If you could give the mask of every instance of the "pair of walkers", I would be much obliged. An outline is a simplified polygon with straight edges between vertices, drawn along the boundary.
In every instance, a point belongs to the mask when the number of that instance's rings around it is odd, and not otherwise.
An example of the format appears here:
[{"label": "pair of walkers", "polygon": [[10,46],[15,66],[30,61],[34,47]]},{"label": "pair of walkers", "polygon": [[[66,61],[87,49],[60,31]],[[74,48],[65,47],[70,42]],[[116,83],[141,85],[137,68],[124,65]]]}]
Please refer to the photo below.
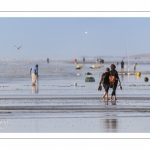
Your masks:
[{"label": "pair of walkers", "polygon": [[110,66],[111,70],[108,68],[106,68],[106,71],[102,74],[101,79],[99,85],[100,87],[102,83],[103,84],[104,90],[105,90],[102,98],[104,101],[106,97],[107,102],[109,100],[108,96],[108,92],[110,87],[112,88],[112,92],[110,98],[110,100],[117,100],[116,95],[116,89],[118,84],[118,80],[121,86],[120,78],[119,80],[118,72],[116,70],[116,66],[113,64]]}]

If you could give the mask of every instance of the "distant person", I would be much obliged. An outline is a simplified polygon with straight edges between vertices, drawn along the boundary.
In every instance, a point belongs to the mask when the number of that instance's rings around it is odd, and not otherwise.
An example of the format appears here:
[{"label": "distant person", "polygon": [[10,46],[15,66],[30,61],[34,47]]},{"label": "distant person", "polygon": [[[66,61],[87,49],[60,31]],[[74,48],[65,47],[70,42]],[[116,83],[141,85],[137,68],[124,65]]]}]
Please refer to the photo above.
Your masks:
[{"label": "distant person", "polygon": [[111,87],[112,85],[112,91],[110,99],[112,100],[113,96],[115,101],[116,99],[117,101],[116,94],[116,90],[118,83],[119,80],[120,84],[121,85],[120,79],[119,79],[118,72],[114,69],[117,67],[113,64],[109,67],[111,68],[110,73],[111,79],[109,76],[109,80]]},{"label": "distant person", "polygon": [[49,63],[49,58],[47,58],[47,63]]},{"label": "distant person", "polygon": [[103,59],[99,59],[100,65],[102,67],[104,63],[104,60]]},{"label": "distant person", "polygon": [[98,64],[99,63],[99,59],[97,57],[96,63]]},{"label": "distant person", "polygon": [[83,64],[85,64],[85,58],[83,58]]},{"label": "distant person", "polygon": [[121,64],[121,71],[124,71],[124,63],[122,59]]},{"label": "distant person", "polygon": [[134,72],[136,72],[136,67],[137,63],[136,62],[133,66]]},{"label": "distant person", "polygon": [[75,63],[77,64],[77,59],[75,57],[74,62]]},{"label": "distant person", "polygon": [[104,60],[102,59],[99,60],[100,64],[104,64]]},{"label": "distant person", "polygon": [[110,69],[108,68],[106,68],[105,72],[102,74],[101,79],[99,85],[101,86],[102,83],[105,90],[102,98],[104,101],[106,96],[106,98],[107,102],[109,100],[108,95],[109,88],[110,82],[109,84],[109,79],[110,71],[109,73]]},{"label": "distant person", "polygon": [[96,64],[99,62],[99,59],[95,57],[94,60]]},{"label": "distant person", "polygon": [[36,66],[31,67],[30,72],[30,74],[32,78],[32,86],[35,86],[36,85],[36,81],[38,76],[38,64],[34,65]]}]

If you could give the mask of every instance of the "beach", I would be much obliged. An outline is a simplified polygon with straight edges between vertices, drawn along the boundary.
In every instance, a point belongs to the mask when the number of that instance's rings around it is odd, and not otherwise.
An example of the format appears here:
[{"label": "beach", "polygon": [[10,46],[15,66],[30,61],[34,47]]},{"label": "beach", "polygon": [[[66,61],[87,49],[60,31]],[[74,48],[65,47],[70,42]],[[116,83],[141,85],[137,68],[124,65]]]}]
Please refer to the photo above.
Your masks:
[{"label": "beach", "polygon": [[[98,92],[98,86],[101,74],[103,73],[106,67],[110,67],[110,63],[121,62],[121,58],[113,59],[108,58],[101,68],[95,69],[89,68],[93,65],[97,65],[93,59],[87,60],[84,65],[81,58],[78,63],[74,65],[73,60],[50,59],[50,63],[46,63],[46,59],[27,59],[5,60],[7,59],[0,60],[0,68],[1,70],[0,77],[0,133],[149,133],[150,119],[149,120],[150,104],[150,83],[143,80],[146,77],[150,78],[150,74],[148,69],[149,61],[144,59],[137,61],[137,70],[141,72],[141,76],[137,76],[134,74],[129,75],[125,74],[119,74],[123,90],[117,88],[117,101],[103,101],[102,97],[104,90]],[[31,77],[29,73],[30,68],[35,64],[39,64],[39,70],[38,85],[34,86],[31,86]],[[95,78],[95,82],[85,82],[85,78],[88,77],[87,72],[92,72],[90,76]],[[130,62],[130,72],[134,71],[132,67],[135,60]],[[76,69],[76,65],[83,65],[82,69]],[[116,68],[120,73],[120,63]],[[112,90],[113,89],[109,89],[109,96]],[[78,86],[73,86],[75,82]]]}]

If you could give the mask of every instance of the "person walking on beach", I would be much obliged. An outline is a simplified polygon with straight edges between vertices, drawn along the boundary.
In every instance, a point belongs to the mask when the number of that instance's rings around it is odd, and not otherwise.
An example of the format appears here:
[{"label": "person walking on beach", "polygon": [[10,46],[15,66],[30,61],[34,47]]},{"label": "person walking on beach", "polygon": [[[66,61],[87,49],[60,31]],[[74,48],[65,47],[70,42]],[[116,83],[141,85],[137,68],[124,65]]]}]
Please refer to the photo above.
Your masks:
[{"label": "person walking on beach", "polygon": [[36,81],[38,76],[38,64],[34,65],[36,66],[31,67],[30,72],[30,74],[32,78],[32,86],[35,86],[36,85]]},{"label": "person walking on beach", "polygon": [[134,73],[136,72],[136,67],[137,63],[136,63],[133,65]]},{"label": "person walking on beach", "polygon": [[110,84],[112,87],[112,91],[110,99],[112,100],[113,96],[115,101],[116,99],[117,101],[116,94],[116,89],[118,84],[118,80],[121,86],[121,83],[118,75],[118,73],[115,68],[117,67],[113,64],[111,64],[110,69],[111,67],[109,79]]},{"label": "person walking on beach", "polygon": [[47,58],[47,63],[49,63],[49,58]]},{"label": "person walking on beach", "polygon": [[124,63],[122,59],[121,64],[121,71],[124,71]]},{"label": "person walking on beach", "polygon": [[75,57],[74,62],[76,65],[77,63],[77,59]]},{"label": "person walking on beach", "polygon": [[104,101],[105,99],[105,95],[106,97],[107,102],[109,100],[108,95],[109,87],[110,83],[109,85],[109,79],[110,71],[109,73],[110,69],[108,68],[106,68],[105,72],[102,74],[101,79],[99,85],[101,86],[102,83],[105,90],[102,98]]},{"label": "person walking on beach", "polygon": [[85,64],[85,58],[83,56],[83,64]]}]

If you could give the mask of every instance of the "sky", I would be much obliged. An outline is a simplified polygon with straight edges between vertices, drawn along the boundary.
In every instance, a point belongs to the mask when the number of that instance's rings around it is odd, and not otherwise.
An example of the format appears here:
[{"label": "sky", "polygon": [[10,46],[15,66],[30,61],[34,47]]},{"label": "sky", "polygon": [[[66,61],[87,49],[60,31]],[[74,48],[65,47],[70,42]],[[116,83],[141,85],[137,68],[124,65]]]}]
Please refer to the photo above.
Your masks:
[{"label": "sky", "polygon": [[[39,58],[71,58],[86,57],[109,56],[126,56],[126,52],[128,51],[129,55],[141,54],[150,53],[150,18],[138,17],[40,17],[0,17],[0,53],[0,58]],[[13,45],[18,46],[22,46],[19,50]]]}]

